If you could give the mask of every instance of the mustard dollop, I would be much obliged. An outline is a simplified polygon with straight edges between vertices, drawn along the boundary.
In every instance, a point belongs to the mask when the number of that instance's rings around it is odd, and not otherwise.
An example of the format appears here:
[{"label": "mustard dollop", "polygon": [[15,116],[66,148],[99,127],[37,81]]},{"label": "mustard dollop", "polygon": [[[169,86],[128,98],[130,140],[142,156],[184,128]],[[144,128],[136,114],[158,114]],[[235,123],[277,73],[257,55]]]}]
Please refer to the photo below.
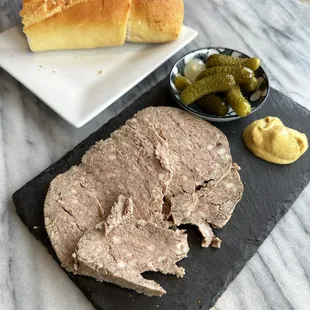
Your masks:
[{"label": "mustard dollop", "polygon": [[285,126],[279,118],[267,116],[269,117],[252,122],[243,132],[243,138],[246,145],[253,154],[267,161],[278,164],[288,164],[292,163],[305,153],[308,148],[308,141],[306,135],[295,130]]}]

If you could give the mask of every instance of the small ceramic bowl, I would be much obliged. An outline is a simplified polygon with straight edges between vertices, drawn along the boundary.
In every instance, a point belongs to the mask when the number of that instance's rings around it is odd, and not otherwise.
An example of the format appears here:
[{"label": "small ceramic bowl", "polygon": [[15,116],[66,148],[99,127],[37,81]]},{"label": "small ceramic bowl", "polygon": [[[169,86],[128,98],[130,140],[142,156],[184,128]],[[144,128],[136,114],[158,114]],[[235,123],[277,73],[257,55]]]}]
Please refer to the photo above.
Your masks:
[{"label": "small ceramic bowl", "polygon": [[[169,81],[171,94],[178,104],[186,110],[198,116],[210,121],[217,122],[226,122],[235,120],[241,118],[229,107],[228,113],[223,117],[207,114],[198,104],[194,103],[189,105],[185,105],[182,101],[180,97],[180,92],[176,88],[174,84],[174,80],[177,75],[184,75],[184,68],[186,64],[194,58],[200,59],[204,61],[212,54],[220,54],[227,55],[240,58],[249,58],[249,56],[245,54],[235,50],[226,48],[214,47],[197,50],[190,52],[175,63],[170,73]],[[244,97],[250,102],[252,109],[251,114],[257,111],[263,104],[266,100],[269,93],[269,81],[267,75],[261,66],[255,72],[256,77],[260,84],[259,89],[253,92],[243,92]]]}]

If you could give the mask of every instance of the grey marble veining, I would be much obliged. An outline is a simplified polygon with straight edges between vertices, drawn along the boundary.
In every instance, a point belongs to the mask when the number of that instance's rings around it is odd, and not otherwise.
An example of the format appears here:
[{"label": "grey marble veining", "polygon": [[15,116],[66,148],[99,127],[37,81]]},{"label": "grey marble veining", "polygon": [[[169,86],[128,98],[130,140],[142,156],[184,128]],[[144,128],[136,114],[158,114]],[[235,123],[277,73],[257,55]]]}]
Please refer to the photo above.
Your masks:
[{"label": "grey marble veining", "polygon": [[[0,68],[0,250],[0,310],[57,309],[93,309],[91,305],[60,269],[40,243],[33,238],[17,217],[11,198],[13,192],[44,169],[96,129],[131,103],[143,93],[166,76],[173,62],[186,52],[199,47],[212,46],[232,47],[260,57],[274,87],[309,109],[310,89],[310,8],[294,0],[266,0],[262,1],[248,0],[185,0],[186,6],[185,23],[199,31],[197,39],[163,65],[123,97],[118,104],[114,104],[81,129],[71,127],[7,73]],[[308,186],[289,211],[277,225],[258,251],[224,293],[215,306],[216,310],[257,310],[270,309],[283,310],[290,309],[305,310],[310,309],[310,195],[310,186]],[[0,31],[4,31],[20,21],[18,14],[21,4],[21,0],[0,0]]]}]

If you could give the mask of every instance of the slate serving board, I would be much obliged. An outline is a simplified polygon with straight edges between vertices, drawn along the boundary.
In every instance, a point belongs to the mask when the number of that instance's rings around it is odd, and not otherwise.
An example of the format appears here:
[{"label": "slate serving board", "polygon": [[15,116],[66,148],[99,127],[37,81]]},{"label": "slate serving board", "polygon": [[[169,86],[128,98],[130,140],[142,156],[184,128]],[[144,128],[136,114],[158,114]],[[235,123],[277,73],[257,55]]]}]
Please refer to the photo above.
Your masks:
[{"label": "slate serving board", "polygon": [[[272,89],[268,101],[261,110],[247,118],[224,124],[216,124],[227,136],[231,146],[231,151],[234,159],[242,168],[240,173],[245,186],[245,191],[242,201],[238,204],[230,221],[223,229],[214,231],[223,241],[221,249],[200,248],[200,237],[194,228],[188,228],[190,251],[188,257],[180,263],[186,270],[186,275],[183,279],[162,275],[158,273],[146,273],[146,277],[157,281],[169,292],[162,297],[149,298],[129,290],[120,288],[111,284],[97,282],[93,279],[68,273],[69,278],[74,282],[97,309],[108,310],[142,310],[163,309],[180,310],[209,309],[256,251],[280,218],[284,215],[310,180],[310,151],[306,152],[304,156],[294,164],[283,166],[271,164],[254,157],[244,146],[241,136],[242,131],[252,120],[268,116],[279,116],[285,124],[303,132],[310,138],[310,112],[282,94]],[[51,246],[44,227],[43,210],[43,203],[50,181],[57,175],[65,171],[75,164],[79,163],[82,156],[88,148],[100,139],[105,139],[116,129],[122,125],[139,110],[152,105],[176,105],[168,92],[168,81],[164,80],[140,98],[129,107],[90,136],[62,158],[24,186],[13,195],[17,213],[33,235],[43,243],[59,264],[59,262]]]}]

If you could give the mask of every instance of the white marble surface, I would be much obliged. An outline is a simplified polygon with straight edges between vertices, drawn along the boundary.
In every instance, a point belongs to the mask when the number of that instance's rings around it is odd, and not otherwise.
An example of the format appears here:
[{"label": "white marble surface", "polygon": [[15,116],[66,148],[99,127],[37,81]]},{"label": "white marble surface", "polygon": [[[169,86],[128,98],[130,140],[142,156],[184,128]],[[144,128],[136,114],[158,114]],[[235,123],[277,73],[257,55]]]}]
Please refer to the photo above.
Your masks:
[{"label": "white marble surface", "polygon": [[[174,60],[186,52],[195,48],[214,45],[232,47],[260,57],[271,78],[272,86],[286,94],[301,104],[310,108],[310,9],[296,0],[266,0],[262,1],[248,0],[185,0],[186,6],[185,23],[199,31],[199,37],[186,48],[176,55],[123,97],[119,104],[114,104],[84,127],[80,129],[75,129],[67,124],[6,72],[0,69],[0,273],[0,310],[57,309],[92,309],[91,305],[60,269],[41,244],[32,237],[17,216],[11,198],[12,193],[60,157],[89,134],[115,115],[166,75]],[[224,293],[215,306],[216,310],[242,310],[285,309],[310,310],[310,186],[308,186],[286,215],[277,225],[258,251]],[[18,12],[20,7],[20,0],[0,0],[0,31],[4,31],[19,22]]]}]

